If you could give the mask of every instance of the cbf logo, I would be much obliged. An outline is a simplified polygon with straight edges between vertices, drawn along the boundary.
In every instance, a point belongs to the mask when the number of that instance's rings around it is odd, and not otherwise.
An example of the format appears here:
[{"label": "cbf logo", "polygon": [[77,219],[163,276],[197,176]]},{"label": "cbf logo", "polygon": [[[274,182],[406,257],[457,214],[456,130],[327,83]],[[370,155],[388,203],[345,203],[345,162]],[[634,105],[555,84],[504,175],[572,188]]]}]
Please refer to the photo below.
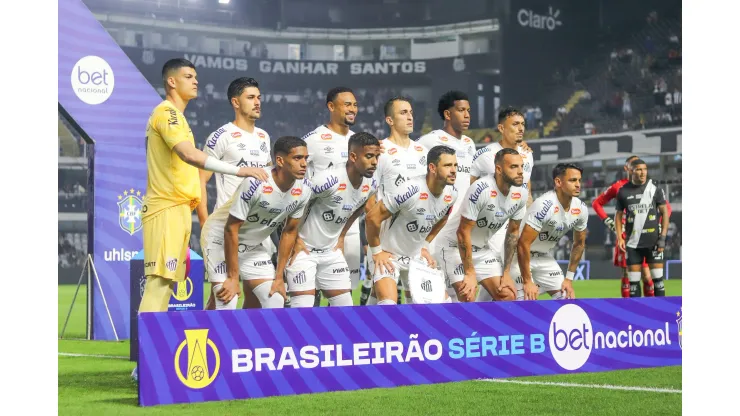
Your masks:
[{"label": "cbf logo", "polygon": [[682,306],[679,311],[678,310],[676,314],[677,316],[677,320],[676,320],[678,331],[678,338],[679,346],[682,350]]},{"label": "cbf logo", "polygon": [[561,367],[567,370],[576,370],[582,367],[588,360],[594,345],[594,333],[590,319],[585,311],[579,306],[575,304],[566,304],[558,309],[551,321],[549,331],[549,345],[552,356]]},{"label": "cbf logo", "polygon": [[181,302],[185,301],[189,299],[193,292],[193,287],[194,289],[193,283],[189,276],[185,278],[187,279],[181,282],[177,282],[173,291],[173,297],[177,300]]},{"label": "cbf logo", "polygon": [[142,228],[141,213],[143,203],[141,197],[141,192],[131,189],[123,192],[123,195],[118,195],[119,221],[120,228],[132,235],[133,235]]},{"label": "cbf logo", "polygon": [[[176,351],[174,361],[174,366],[178,379],[187,387],[194,389],[200,389],[206,387],[212,383],[218,374],[220,367],[220,354],[213,341],[208,338],[208,329],[194,329],[192,330],[184,330],[186,339],[181,342]],[[187,355],[183,357],[182,352],[187,345]],[[186,369],[184,376],[182,371],[183,367]],[[209,358],[213,366],[209,366]],[[208,353],[210,349],[211,354]]]},{"label": "cbf logo", "polygon": [[82,58],[76,63],[72,69],[71,78],[71,85],[73,90],[78,98],[85,103],[91,105],[97,105],[106,101],[112,94],[114,87],[114,74],[109,64],[103,59],[97,56],[87,56]]}]

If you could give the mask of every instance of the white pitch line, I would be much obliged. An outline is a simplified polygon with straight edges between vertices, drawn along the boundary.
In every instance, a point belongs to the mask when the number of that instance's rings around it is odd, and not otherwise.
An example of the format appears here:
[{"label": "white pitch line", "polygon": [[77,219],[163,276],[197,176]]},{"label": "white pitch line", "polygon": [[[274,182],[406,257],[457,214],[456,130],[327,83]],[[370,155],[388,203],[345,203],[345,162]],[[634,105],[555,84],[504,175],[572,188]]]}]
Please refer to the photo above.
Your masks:
[{"label": "white pitch line", "polygon": [[482,381],[500,383],[506,383],[528,385],[542,385],[562,387],[573,387],[598,389],[615,390],[638,391],[661,393],[665,393],[682,394],[682,390],[647,387],[610,385],[600,384],[584,384],[574,383],[552,382],[543,382],[519,380],[497,379],[478,379]]},{"label": "white pitch line", "polygon": [[58,354],[59,356],[78,357],[87,357],[98,358],[119,359],[129,359],[129,357],[123,356],[102,355],[90,354],[69,353],[59,352]]}]

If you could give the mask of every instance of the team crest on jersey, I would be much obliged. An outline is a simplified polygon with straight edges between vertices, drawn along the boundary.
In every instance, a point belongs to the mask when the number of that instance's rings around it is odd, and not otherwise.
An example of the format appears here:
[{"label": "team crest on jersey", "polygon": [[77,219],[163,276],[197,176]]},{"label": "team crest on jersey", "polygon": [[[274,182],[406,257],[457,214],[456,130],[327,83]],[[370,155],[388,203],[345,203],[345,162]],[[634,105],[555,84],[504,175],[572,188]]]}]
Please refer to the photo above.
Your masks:
[{"label": "team crest on jersey", "polygon": [[422,156],[420,160],[419,159],[419,163],[422,165],[425,165],[426,163],[426,156]]},{"label": "team crest on jersey", "polygon": [[347,186],[346,183],[341,183],[338,188],[339,191],[343,191],[346,190]]},{"label": "team crest on jersey", "polygon": [[395,148],[391,148],[388,152],[389,155],[392,155],[396,153],[397,151],[397,149]]},{"label": "team crest on jersey", "polygon": [[262,142],[260,146],[260,150],[262,150],[264,152],[268,152],[267,144],[264,142]]},{"label": "team crest on jersey", "polygon": [[420,152],[424,150],[423,149],[421,146],[416,145],[414,148],[415,148],[415,150]]},{"label": "team crest on jersey", "polygon": [[302,193],[302,189],[298,188],[293,188],[291,191],[291,195],[296,196],[300,196]]},{"label": "team crest on jersey", "polygon": [[321,136],[322,141],[323,140],[330,140],[332,139],[332,135],[327,133],[323,134]]},{"label": "team crest on jersey", "polygon": [[581,212],[582,211],[578,208],[572,208],[571,210],[571,214],[574,215],[579,215]]},{"label": "team crest on jersey", "polygon": [[265,194],[269,194],[273,192],[273,187],[272,187],[269,185],[264,185],[263,188],[263,193]]},{"label": "team crest on jersey", "polygon": [[370,186],[366,184],[362,186],[361,191],[363,193],[368,192],[370,190]]},{"label": "team crest on jersey", "polygon": [[232,138],[239,138],[243,135],[239,132],[232,132],[231,135]]},{"label": "team crest on jersey", "polygon": [[132,188],[123,192],[123,195],[118,195],[119,219],[119,224],[121,229],[133,235],[142,228],[141,216],[143,203],[141,197],[141,192]]},{"label": "team crest on jersey", "polygon": [[490,193],[491,198],[492,197],[496,197],[498,195],[497,191],[492,189]]},{"label": "team crest on jersey", "polygon": [[452,201],[452,196],[450,195],[446,195],[444,198],[444,202],[447,203],[453,202]]},{"label": "team crest on jersey", "polygon": [[421,193],[419,199],[422,200],[427,200],[428,198],[428,193]]},{"label": "team crest on jersey", "polygon": [[521,193],[515,192],[513,192],[511,198],[512,200],[516,200],[521,199]]}]

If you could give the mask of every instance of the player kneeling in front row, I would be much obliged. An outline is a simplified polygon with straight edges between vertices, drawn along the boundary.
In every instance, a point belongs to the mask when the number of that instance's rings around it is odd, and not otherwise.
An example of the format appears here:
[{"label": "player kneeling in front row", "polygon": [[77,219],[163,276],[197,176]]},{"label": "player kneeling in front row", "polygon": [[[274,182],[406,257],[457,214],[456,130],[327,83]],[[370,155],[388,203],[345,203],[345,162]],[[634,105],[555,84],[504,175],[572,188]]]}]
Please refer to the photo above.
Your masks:
[{"label": "player kneeling in front row", "polygon": [[[518,259],[521,275],[521,288],[523,292],[519,292],[518,299],[537,299],[538,295],[545,292],[549,293],[553,299],[575,298],[572,281],[585,248],[586,232],[589,212],[586,204],[576,197],[580,194],[582,169],[578,165],[559,163],[553,170],[554,190],[547,192],[535,200],[528,210],[526,222],[518,243]],[[573,242],[567,273],[564,280],[561,268],[551,253],[556,243],[571,229],[573,229]]]},{"label": "player kneeling in front row", "polygon": [[[245,286],[260,303],[246,307],[282,308],[286,297],[283,276],[287,262],[297,237],[299,224],[311,193],[310,187],[303,179],[306,171],[308,154],[305,142],[297,137],[286,136],[278,139],[274,145],[275,167],[268,170],[268,178],[265,182],[252,178],[244,180],[229,201],[219,208],[207,219],[203,229],[201,239],[207,276],[212,285],[212,290],[216,298],[216,309],[235,309],[241,292],[239,283],[240,277],[246,282]],[[273,269],[271,255],[262,243],[287,217],[278,249],[278,265]]]},{"label": "player kneeling in front row", "polygon": [[[447,271],[447,276],[451,276],[450,283],[457,293],[458,301],[474,301],[478,282],[487,292],[496,301],[515,300],[517,289],[509,270],[516,252],[520,223],[526,213],[527,190],[521,187],[523,183],[523,159],[517,150],[505,148],[496,153],[494,160],[495,171],[493,176],[487,175],[475,181],[470,187],[462,203],[460,224],[457,231],[457,246],[451,250],[443,250],[443,254],[450,253],[442,260]],[[490,247],[489,242],[494,234],[508,222],[508,227],[504,247]]]},{"label": "player kneeling in front row", "polygon": [[[640,297],[641,264],[645,261],[648,265],[654,285],[655,296],[665,296],[665,289],[663,279],[663,256],[670,215],[667,208],[664,192],[647,179],[647,164],[639,158],[631,162],[631,180],[620,188],[616,198],[617,202],[615,220],[618,247],[626,254],[626,261],[630,286],[630,297]],[[623,222],[624,210],[626,210],[626,242],[623,234]]]},{"label": "player kneeling in front row", "polygon": [[373,177],[377,166],[380,153],[380,144],[377,138],[368,133],[362,132],[351,135],[348,144],[348,161],[342,165],[331,169],[316,172],[311,182],[313,191],[309,205],[309,212],[301,228],[290,265],[285,269],[291,300],[291,308],[310,307],[314,306],[315,290],[318,287],[331,306],[352,306],[350,270],[344,255],[344,237],[352,225],[362,214],[368,198],[377,191],[377,183]]},{"label": "player kneeling in front row", "polygon": [[[457,198],[457,191],[454,186],[457,169],[457,162],[454,150],[446,146],[435,146],[427,153],[427,173],[425,177],[412,178],[392,192],[385,192],[382,199],[372,207],[366,216],[367,237],[374,264],[374,294],[377,298],[377,305],[395,305],[397,301],[397,290],[399,277],[405,287],[410,287],[412,299],[417,288],[408,284],[409,265],[412,259],[426,262],[427,266],[432,268],[436,267],[436,261],[431,257],[428,246],[445,224]],[[391,221],[381,236],[381,223],[387,220]],[[439,290],[444,292],[445,300],[449,301],[442,282]],[[432,291],[437,288],[427,286],[424,290]]]}]

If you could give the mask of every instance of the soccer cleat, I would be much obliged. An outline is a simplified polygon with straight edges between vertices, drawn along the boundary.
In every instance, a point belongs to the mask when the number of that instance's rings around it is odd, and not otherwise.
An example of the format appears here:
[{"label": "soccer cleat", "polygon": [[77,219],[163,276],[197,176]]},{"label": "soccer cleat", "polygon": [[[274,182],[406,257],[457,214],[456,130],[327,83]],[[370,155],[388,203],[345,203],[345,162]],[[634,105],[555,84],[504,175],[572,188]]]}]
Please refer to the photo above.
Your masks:
[{"label": "soccer cleat", "polygon": [[131,380],[136,383],[138,383],[138,366],[136,366],[133,370],[131,374]]}]

